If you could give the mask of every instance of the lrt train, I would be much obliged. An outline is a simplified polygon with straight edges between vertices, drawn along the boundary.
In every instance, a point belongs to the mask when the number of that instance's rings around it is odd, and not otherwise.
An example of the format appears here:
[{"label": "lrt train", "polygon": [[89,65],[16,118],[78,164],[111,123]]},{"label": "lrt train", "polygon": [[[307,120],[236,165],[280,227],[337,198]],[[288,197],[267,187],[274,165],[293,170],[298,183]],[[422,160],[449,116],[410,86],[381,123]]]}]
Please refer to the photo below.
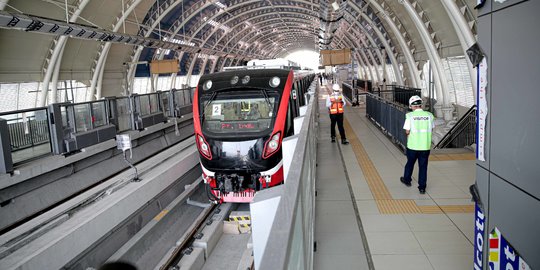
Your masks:
[{"label": "lrt train", "polygon": [[203,75],[200,79],[194,94],[193,117],[197,148],[199,152],[204,181],[210,200],[216,202],[251,202],[256,191],[282,184],[284,180],[282,148],[282,139],[294,134],[294,118],[300,115],[300,107],[306,105],[308,89],[314,77],[311,72],[280,69],[258,69],[251,67]]}]

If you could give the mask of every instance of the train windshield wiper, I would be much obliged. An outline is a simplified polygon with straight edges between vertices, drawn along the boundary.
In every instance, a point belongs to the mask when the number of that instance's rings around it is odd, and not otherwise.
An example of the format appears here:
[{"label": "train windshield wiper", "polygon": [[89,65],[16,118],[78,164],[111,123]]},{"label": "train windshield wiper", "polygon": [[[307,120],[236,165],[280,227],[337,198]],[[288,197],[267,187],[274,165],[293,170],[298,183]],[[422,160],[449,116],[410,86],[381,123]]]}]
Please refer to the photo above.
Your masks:
[{"label": "train windshield wiper", "polygon": [[209,104],[212,102],[217,94],[217,92],[213,92],[210,97],[206,102],[204,106],[203,105],[203,109],[200,113],[199,111],[200,115],[200,117],[203,122],[205,118],[205,113],[204,113]]},{"label": "train windshield wiper", "polygon": [[262,90],[261,91],[261,92],[263,95],[265,99],[267,104],[270,109],[269,111],[273,112],[273,104],[271,103],[267,94],[266,91]]}]

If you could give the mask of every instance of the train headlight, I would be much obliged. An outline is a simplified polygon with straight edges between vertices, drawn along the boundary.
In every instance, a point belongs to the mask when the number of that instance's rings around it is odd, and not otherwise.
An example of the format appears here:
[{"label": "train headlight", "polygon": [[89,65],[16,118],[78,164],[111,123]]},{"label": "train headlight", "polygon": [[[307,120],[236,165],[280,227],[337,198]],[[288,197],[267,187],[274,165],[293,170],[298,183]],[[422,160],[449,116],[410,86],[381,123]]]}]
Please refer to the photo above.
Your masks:
[{"label": "train headlight", "polygon": [[247,84],[250,80],[250,76],[247,76],[247,75],[243,77],[242,80],[242,84]]},{"label": "train headlight", "polygon": [[212,83],[213,84],[211,80],[207,80],[203,85],[203,90],[207,91],[208,90],[212,87]]},{"label": "train headlight", "polygon": [[269,82],[269,85],[274,88],[278,86],[279,86],[280,82],[280,78],[276,76],[276,77],[271,78]]},{"label": "train headlight", "polygon": [[234,78],[233,76],[230,82],[232,86],[233,85],[234,85],[238,83],[239,79],[239,78],[238,76],[234,76]]},{"label": "train headlight", "polygon": [[274,134],[267,142],[265,146],[263,154],[263,158],[267,158],[269,157],[276,152],[279,148],[279,146],[281,134],[279,131],[278,133]]}]

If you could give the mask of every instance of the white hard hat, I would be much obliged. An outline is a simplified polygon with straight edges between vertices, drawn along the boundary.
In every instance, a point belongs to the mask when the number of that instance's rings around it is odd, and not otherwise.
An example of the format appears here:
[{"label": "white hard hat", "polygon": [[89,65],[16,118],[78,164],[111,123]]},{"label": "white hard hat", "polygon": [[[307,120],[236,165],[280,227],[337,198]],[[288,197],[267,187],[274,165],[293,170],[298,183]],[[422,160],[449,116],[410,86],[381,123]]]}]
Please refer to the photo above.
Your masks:
[{"label": "white hard hat", "polygon": [[333,84],[332,89],[335,91],[339,91],[340,89],[340,88],[339,84]]},{"label": "white hard hat", "polygon": [[414,96],[412,96],[409,100],[409,106],[416,105],[421,105],[422,103],[422,98],[416,95]]}]

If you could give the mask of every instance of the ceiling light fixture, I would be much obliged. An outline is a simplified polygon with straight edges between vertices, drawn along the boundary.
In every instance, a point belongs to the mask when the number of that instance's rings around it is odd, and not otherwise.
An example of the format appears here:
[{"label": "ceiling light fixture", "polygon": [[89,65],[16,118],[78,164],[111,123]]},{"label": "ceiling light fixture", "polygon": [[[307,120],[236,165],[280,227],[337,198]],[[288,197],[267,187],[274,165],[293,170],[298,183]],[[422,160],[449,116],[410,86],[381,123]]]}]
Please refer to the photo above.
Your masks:
[{"label": "ceiling light fixture", "polygon": [[334,10],[335,11],[339,10],[340,7],[338,3],[336,2],[338,1],[335,1],[331,4]]}]

